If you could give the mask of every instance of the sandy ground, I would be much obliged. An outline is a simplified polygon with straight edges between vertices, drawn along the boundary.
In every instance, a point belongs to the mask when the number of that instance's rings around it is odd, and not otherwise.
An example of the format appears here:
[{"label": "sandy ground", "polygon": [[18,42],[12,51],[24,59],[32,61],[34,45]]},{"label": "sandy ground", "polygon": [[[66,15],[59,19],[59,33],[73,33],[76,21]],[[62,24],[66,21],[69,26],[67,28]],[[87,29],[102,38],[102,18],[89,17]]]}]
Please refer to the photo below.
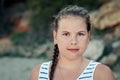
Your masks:
[{"label": "sandy ground", "polygon": [[31,71],[35,65],[42,63],[42,62],[46,60],[40,59],[33,59],[19,58],[9,58],[5,57],[7,58],[0,58],[0,80],[29,80],[29,78]]},{"label": "sandy ground", "polygon": [[[47,61],[47,59],[34,59],[20,58],[13,58],[3,57],[5,58],[0,58],[0,80],[29,80],[30,75],[31,71],[35,65],[40,64],[45,61]],[[115,71],[113,71],[114,75],[116,76],[116,80],[120,80],[120,76],[118,75],[120,75],[120,71],[119,67],[120,66],[116,67]]]}]

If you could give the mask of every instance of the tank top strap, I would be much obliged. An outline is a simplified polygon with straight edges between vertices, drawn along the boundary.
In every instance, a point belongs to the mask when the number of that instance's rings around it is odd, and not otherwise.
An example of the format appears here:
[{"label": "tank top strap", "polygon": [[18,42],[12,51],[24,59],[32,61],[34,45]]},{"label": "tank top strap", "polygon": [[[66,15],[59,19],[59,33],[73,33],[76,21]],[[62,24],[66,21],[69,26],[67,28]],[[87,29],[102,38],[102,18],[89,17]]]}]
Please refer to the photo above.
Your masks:
[{"label": "tank top strap", "polygon": [[51,61],[47,62],[45,62],[41,64],[40,70],[39,73],[38,80],[49,80],[49,68]]},{"label": "tank top strap", "polygon": [[91,60],[88,65],[84,70],[77,80],[93,80],[94,73],[96,68],[98,64],[101,64],[98,62],[94,62],[96,61]]}]

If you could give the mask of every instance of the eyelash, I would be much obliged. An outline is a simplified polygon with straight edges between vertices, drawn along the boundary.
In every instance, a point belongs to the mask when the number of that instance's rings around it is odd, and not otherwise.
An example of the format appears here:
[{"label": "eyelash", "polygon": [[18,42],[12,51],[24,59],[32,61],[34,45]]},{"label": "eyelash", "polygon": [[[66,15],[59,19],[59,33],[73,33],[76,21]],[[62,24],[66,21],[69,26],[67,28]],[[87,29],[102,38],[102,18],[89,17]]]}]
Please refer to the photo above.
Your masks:
[{"label": "eyelash", "polygon": [[77,34],[80,36],[84,36],[86,34],[80,33]]},{"label": "eyelash", "polygon": [[[67,33],[63,33],[64,36],[69,36],[71,34]],[[84,36],[86,34],[81,33],[78,33],[79,36]]]},{"label": "eyelash", "polygon": [[64,36],[68,36],[70,34],[68,33],[63,33]]}]

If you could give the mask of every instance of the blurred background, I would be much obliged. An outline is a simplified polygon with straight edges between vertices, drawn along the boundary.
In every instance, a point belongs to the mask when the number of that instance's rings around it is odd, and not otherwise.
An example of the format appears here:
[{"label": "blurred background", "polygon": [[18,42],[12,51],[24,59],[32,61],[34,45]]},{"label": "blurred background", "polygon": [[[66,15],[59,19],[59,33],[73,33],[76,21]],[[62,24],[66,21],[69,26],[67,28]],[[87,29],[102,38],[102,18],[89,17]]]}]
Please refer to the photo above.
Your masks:
[{"label": "blurred background", "polygon": [[51,31],[51,27],[50,25],[53,20],[53,16],[57,14],[60,9],[63,8],[68,5],[77,5],[85,8],[88,9],[91,18],[92,28],[92,32],[91,41],[84,55],[85,57],[98,61],[107,65],[111,68],[116,80],[120,80],[120,27],[120,0],[68,0],[0,0],[0,80],[29,80],[30,73],[34,66],[41,63],[44,61],[52,60],[51,59],[53,51],[53,41]]}]

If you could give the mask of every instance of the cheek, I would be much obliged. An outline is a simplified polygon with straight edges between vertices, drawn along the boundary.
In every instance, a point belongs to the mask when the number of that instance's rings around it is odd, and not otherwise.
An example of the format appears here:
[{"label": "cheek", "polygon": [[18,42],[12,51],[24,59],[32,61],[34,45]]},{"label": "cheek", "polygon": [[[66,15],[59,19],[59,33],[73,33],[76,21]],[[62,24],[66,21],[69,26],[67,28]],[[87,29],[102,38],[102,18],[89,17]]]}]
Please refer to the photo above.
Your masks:
[{"label": "cheek", "polygon": [[66,40],[69,40],[67,39],[62,35],[60,35],[60,32],[57,36],[57,40],[59,43],[66,42]]},{"label": "cheek", "polygon": [[58,36],[57,41],[59,45],[63,45],[63,46],[68,43],[68,40],[64,38],[60,37],[59,38]]},{"label": "cheek", "polygon": [[60,51],[64,51],[65,50],[67,46],[70,46],[68,44],[70,43],[65,39],[61,37],[59,37],[58,36],[57,41],[59,48]]}]

